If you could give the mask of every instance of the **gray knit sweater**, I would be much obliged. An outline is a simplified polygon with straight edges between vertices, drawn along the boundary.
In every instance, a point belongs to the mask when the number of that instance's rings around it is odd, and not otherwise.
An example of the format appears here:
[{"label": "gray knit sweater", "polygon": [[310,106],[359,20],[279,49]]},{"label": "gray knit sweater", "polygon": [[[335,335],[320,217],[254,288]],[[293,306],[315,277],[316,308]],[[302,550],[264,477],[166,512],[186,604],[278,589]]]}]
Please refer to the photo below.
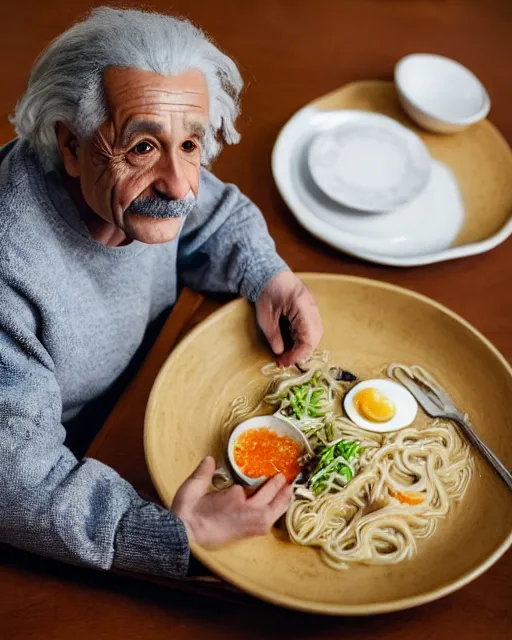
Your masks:
[{"label": "gray knit sweater", "polygon": [[260,211],[232,185],[223,184],[210,173],[202,170],[198,203],[185,222],[178,240],[158,245],[146,245],[136,241],[121,247],[106,247],[91,239],[70,197],[55,174],[44,175],[35,153],[24,143],[13,141],[0,150],[0,541],[56,559],[103,569],[112,567],[171,576],[183,576],[187,572],[189,557],[188,541],[183,523],[169,511],[139,497],[133,487],[112,469],[93,459],[77,460],[63,444],[66,433],[63,423],[78,413],[85,404],[101,395],[127,366],[141,342],[148,324],[176,301],[178,279],[190,287],[208,291],[239,293],[254,301],[272,277],[287,267],[276,253]]}]

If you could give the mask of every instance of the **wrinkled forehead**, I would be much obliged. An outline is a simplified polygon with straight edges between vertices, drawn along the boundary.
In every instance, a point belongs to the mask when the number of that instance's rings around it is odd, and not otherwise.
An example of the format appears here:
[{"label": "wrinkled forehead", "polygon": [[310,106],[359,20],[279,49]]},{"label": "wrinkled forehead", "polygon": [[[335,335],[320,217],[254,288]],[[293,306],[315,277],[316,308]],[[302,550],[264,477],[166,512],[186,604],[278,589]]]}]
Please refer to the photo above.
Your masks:
[{"label": "wrinkled forehead", "polygon": [[209,99],[207,83],[203,74],[198,70],[188,71],[177,75],[165,76],[149,71],[115,67],[110,67],[105,70],[103,78],[105,95],[110,115],[115,125],[121,127],[134,120],[147,118],[165,121],[169,115],[182,114],[185,121],[207,125],[209,110]]}]

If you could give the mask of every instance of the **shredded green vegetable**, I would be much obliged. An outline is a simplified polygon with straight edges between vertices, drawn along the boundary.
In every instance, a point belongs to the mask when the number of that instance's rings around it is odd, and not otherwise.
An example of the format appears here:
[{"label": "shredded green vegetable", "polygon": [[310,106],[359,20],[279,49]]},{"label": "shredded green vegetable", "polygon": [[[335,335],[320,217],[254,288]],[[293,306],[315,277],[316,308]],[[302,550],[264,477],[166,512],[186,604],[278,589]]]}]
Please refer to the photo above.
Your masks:
[{"label": "shredded green vegetable", "polygon": [[343,430],[335,423],[339,414],[338,403],[343,392],[340,382],[332,379],[331,375],[320,369],[302,373],[297,384],[286,384],[286,377],[281,381],[275,391],[269,393],[266,399],[272,405],[279,404],[279,413],[294,422],[308,438],[311,454],[304,460],[303,477],[307,478],[306,488],[316,496],[323,491],[338,490],[350,482],[359,468],[359,456],[365,451],[359,442],[343,439]]},{"label": "shredded green vegetable", "polygon": [[341,440],[322,449],[315,459],[315,465],[309,479],[309,485],[314,494],[317,495],[325,489],[333,475],[337,475],[342,484],[347,484],[353,478],[354,472],[354,463],[364,450],[358,442],[352,441]]},{"label": "shredded green vegetable", "polygon": [[328,391],[327,387],[322,384],[317,373],[315,373],[310,381],[299,386],[295,386],[289,389],[287,397],[288,403],[288,413],[299,420],[306,418],[323,418],[326,414],[326,406],[329,402]]}]

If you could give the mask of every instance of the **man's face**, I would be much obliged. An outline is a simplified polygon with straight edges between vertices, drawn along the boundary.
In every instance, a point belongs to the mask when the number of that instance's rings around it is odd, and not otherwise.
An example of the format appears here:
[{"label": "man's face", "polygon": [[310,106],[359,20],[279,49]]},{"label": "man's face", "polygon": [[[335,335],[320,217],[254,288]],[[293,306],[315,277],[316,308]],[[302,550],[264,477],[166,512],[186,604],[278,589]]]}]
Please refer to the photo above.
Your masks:
[{"label": "man's face", "polygon": [[[198,194],[200,164],[204,134],[208,121],[208,91],[204,76],[198,71],[191,71],[175,76],[163,76],[152,72],[121,68],[108,68],[104,74],[104,86],[110,117],[96,132],[91,140],[76,147],[76,162],[65,158],[65,166],[68,173],[79,179],[83,198],[92,211],[108,223],[112,223],[130,238],[149,243],[166,242],[176,237],[181,226],[180,213],[190,209],[189,200]],[[187,198],[185,203],[170,202]]]}]

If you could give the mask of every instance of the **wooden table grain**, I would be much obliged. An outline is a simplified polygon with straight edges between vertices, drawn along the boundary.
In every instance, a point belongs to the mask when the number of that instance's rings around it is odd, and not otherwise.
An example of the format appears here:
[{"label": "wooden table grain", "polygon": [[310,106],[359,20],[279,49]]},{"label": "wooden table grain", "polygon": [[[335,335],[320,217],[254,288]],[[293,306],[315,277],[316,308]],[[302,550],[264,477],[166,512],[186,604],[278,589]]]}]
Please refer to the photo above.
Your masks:
[{"label": "wooden table grain", "polygon": [[[510,241],[487,254],[457,261],[404,270],[367,264],[338,253],[312,238],[299,227],[275,190],[270,171],[270,152],[279,129],[299,107],[332,89],[357,79],[390,78],[395,60],[412,51],[436,52],[453,57],[470,67],[484,82],[492,98],[491,120],[512,144],[512,86],[509,68],[512,57],[512,3],[508,0],[247,0],[176,0],[172,2],[145,2],[146,6],[187,16],[207,30],[239,64],[247,84],[243,99],[242,144],[225,150],[213,169],[221,179],[235,183],[261,207],[280,252],[295,270],[347,273],[393,282],[432,297],[462,315],[487,336],[510,361],[512,357],[512,246]],[[201,594],[165,583],[148,583],[127,576],[77,569],[3,547],[0,551],[0,639],[139,638],[210,639],[336,638],[401,640],[460,637],[492,640],[508,637],[512,623],[512,553],[508,553],[494,567],[464,589],[441,600],[415,609],[377,617],[341,619],[313,616],[278,609],[247,598],[213,598],[215,587],[205,587]],[[90,452],[111,464],[146,494],[155,496],[143,461],[141,421],[152,380],[173,344],[182,334],[219,305],[187,291],[135,380],[116,408]],[[2,91],[0,95],[0,141],[14,137],[7,118],[24,87],[31,64],[43,46],[96,3],[60,0],[5,2],[0,12],[0,49],[2,53]]]}]

